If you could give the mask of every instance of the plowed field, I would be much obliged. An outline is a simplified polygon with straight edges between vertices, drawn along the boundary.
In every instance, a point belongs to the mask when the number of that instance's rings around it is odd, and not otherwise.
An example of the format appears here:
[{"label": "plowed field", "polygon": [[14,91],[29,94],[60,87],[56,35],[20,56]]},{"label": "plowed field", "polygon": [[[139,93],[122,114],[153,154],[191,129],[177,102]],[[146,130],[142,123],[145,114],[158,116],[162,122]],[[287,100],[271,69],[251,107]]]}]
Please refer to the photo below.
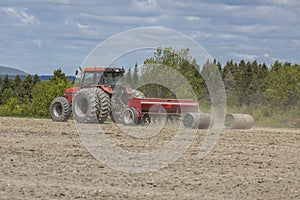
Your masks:
[{"label": "plowed field", "polygon": [[[149,173],[130,173],[115,171],[94,158],[86,149],[80,140],[73,121],[65,123],[59,123],[44,119],[12,118],[0,118],[0,152],[1,156],[0,175],[0,199],[300,199],[300,129],[285,129],[253,128],[249,130],[224,130],[216,146],[208,156],[202,159],[197,158],[200,145],[206,130],[199,130],[191,146],[177,161],[158,171]],[[109,123],[104,125],[110,138],[118,146],[128,150],[139,151],[156,148],[157,142],[151,142],[147,146],[147,139],[140,139],[134,140],[131,136],[126,136]],[[173,133],[172,129],[159,136],[161,140],[169,140]]]}]

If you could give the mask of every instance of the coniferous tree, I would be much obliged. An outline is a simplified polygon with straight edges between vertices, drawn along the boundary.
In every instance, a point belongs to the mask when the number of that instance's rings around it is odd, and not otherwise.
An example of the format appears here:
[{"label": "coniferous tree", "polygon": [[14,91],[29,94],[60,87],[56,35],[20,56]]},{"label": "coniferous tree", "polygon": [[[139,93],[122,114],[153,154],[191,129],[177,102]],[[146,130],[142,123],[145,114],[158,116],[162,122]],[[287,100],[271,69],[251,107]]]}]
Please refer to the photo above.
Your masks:
[{"label": "coniferous tree", "polygon": [[6,89],[10,88],[10,80],[7,74],[6,74],[3,80],[2,88],[2,92]]},{"label": "coniferous tree", "polygon": [[1,101],[2,91],[2,87],[3,81],[1,77],[0,78],[0,103],[1,105]]},{"label": "coniferous tree", "polygon": [[33,76],[33,85],[35,85],[41,81],[39,76],[36,74]]},{"label": "coniferous tree", "polygon": [[125,75],[125,83],[131,86],[133,82],[131,70],[131,69],[130,67]]},{"label": "coniferous tree", "polygon": [[132,87],[135,88],[138,86],[139,79],[138,74],[138,65],[136,62],[134,69],[134,71],[132,77]]},{"label": "coniferous tree", "polygon": [[13,96],[13,91],[11,87],[12,85],[12,81],[10,80],[8,75],[6,74],[2,82],[1,95],[2,93],[1,98],[1,103],[5,103],[9,98]]},{"label": "coniferous tree", "polygon": [[13,81],[11,89],[12,88],[14,92],[14,95],[11,97],[14,97],[18,99],[19,100],[21,100],[23,97],[22,92],[23,94],[22,85],[22,80],[19,75],[16,75],[14,80]]},{"label": "coniferous tree", "polygon": [[2,88],[3,82],[2,78],[0,78],[0,106],[2,103]]},{"label": "coniferous tree", "polygon": [[52,77],[48,80],[52,81],[63,80],[65,82],[69,82],[68,78],[62,70],[63,69],[56,69],[55,71],[54,69],[53,77]]},{"label": "coniferous tree", "polygon": [[27,100],[31,100],[32,98],[32,90],[34,85],[33,84],[33,80],[31,75],[27,75],[24,80],[23,82],[24,98],[29,99]]},{"label": "coniferous tree", "polygon": [[22,80],[19,75],[16,75],[13,81],[12,89],[18,89],[20,86],[22,82]]}]

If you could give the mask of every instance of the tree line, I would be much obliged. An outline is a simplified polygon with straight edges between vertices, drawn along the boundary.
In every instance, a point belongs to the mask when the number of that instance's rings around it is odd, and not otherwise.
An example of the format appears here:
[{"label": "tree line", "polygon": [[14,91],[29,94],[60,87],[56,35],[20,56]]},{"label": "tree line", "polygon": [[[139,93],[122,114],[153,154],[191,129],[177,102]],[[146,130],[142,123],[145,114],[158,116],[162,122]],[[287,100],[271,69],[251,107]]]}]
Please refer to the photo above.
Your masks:
[{"label": "tree line", "polygon": [[[230,60],[223,66],[215,60],[211,63],[206,64],[202,67],[198,65],[195,59],[189,56],[189,49],[175,50],[171,48],[158,48],[152,58],[147,58],[144,62],[144,67],[140,68],[141,72],[139,74],[137,64],[135,65],[133,74],[130,68],[125,76],[126,82],[135,87],[139,84],[143,84],[145,78],[157,80],[157,77],[162,76],[161,81],[166,77],[161,73],[169,73],[162,70],[158,70],[153,67],[146,67],[150,64],[154,64],[158,68],[164,65],[172,68],[173,71],[169,71],[173,77],[174,71],[179,72],[187,81],[193,89],[197,99],[203,102],[210,99],[205,80],[203,76],[212,65],[219,70],[220,75],[223,79],[227,100],[227,106],[247,106],[251,105],[264,106],[269,106],[274,108],[289,109],[300,109],[300,65],[286,62],[282,63],[276,60],[273,65],[268,66],[264,63],[259,63],[255,60],[252,62],[242,60],[238,63],[234,62]],[[144,85],[139,88],[146,96],[161,98],[174,98],[176,95],[162,85],[149,84]],[[176,84],[177,78],[171,84]],[[176,86],[179,90],[181,86]]]},{"label": "tree line", "polygon": [[53,77],[46,81],[41,81],[39,75],[28,75],[22,80],[19,75],[16,75],[14,79],[10,79],[7,74],[3,79],[0,77],[0,116],[9,116],[32,117],[49,117],[49,108],[50,104],[54,97],[63,96],[63,91],[68,87],[72,86],[67,77],[60,68],[54,71]]}]

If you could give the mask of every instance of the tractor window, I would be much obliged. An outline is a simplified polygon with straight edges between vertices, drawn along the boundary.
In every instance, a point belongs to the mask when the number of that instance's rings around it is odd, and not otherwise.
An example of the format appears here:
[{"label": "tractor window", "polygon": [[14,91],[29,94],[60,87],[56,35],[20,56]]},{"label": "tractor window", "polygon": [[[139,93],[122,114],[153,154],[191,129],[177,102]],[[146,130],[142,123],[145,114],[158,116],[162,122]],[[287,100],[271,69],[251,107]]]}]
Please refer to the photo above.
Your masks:
[{"label": "tractor window", "polygon": [[104,73],[104,84],[112,85],[116,85],[117,82],[122,78],[123,74],[124,73],[116,72],[106,72],[108,73]]},{"label": "tractor window", "polygon": [[101,80],[102,72],[85,72],[82,80],[82,87],[86,87],[91,85],[95,85],[99,84],[100,80]]}]

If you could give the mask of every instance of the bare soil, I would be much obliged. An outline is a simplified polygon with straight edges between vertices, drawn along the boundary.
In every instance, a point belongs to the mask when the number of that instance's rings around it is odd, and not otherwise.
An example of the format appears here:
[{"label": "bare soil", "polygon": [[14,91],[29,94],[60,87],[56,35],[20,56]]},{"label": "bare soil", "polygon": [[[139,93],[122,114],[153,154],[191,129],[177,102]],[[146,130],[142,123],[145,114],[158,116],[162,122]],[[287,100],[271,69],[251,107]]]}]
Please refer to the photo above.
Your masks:
[{"label": "bare soil", "polygon": [[[91,156],[79,139],[74,122],[59,123],[44,119],[12,118],[0,118],[0,152],[1,156],[0,175],[0,199],[300,199],[300,129],[287,129],[253,128],[249,130],[224,130],[213,151],[206,158],[198,159],[199,146],[206,130],[199,130],[192,145],[177,161],[158,171],[149,173],[128,173],[113,170]],[[108,123],[105,127],[110,138],[115,144],[128,150],[150,150],[161,147],[157,143],[150,140],[148,145],[146,139],[142,142],[124,134],[112,124]],[[171,127],[158,136],[159,141],[168,140],[175,134]]]}]

